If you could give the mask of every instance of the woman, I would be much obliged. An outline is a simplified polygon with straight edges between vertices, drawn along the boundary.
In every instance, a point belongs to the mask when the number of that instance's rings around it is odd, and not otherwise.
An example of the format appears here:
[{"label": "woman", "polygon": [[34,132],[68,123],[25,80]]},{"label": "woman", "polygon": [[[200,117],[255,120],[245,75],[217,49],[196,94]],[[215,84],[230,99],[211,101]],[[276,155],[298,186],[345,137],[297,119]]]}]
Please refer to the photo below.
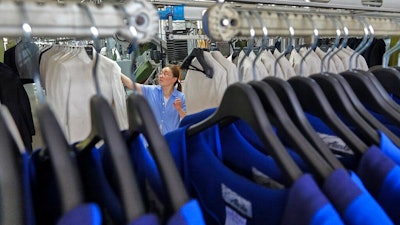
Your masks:
[{"label": "woman", "polygon": [[159,85],[145,85],[137,83],[133,83],[131,79],[123,74],[121,78],[124,85],[134,91],[134,84],[137,91],[145,96],[149,103],[156,118],[159,125],[160,129],[163,134],[178,128],[180,120],[186,115],[186,110],[185,97],[182,92],[182,87],[180,83],[180,75],[181,75],[179,66],[170,64],[163,68],[159,75]]}]

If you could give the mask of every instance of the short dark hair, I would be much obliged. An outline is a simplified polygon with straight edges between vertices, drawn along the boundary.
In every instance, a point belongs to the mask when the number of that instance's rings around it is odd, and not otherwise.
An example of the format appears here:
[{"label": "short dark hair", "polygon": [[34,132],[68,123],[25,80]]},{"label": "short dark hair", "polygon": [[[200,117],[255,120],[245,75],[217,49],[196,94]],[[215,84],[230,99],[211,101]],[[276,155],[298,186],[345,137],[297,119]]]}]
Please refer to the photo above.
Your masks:
[{"label": "short dark hair", "polygon": [[180,82],[181,78],[181,73],[180,66],[178,65],[173,64],[169,64],[165,66],[168,67],[172,72],[173,77],[176,77],[177,79],[178,80],[174,83],[178,85],[177,88],[178,91],[182,92],[182,86]]}]

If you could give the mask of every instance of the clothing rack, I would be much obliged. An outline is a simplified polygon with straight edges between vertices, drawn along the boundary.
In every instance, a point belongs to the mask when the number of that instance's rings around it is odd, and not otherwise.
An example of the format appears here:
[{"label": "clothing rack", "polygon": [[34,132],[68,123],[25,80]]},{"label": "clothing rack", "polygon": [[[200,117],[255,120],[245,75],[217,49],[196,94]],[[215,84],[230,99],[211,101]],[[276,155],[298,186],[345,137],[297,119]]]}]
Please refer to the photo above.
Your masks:
[{"label": "clothing rack", "polygon": [[361,36],[365,34],[360,18],[364,19],[367,25],[371,25],[375,32],[375,36],[387,36],[400,34],[400,25],[398,13],[358,11],[356,10],[332,9],[303,7],[273,6],[262,6],[248,5],[242,4],[239,8],[226,3],[219,3],[209,7],[203,19],[206,34],[212,39],[218,41],[228,41],[235,37],[242,37],[246,38],[250,37],[250,28],[253,27],[255,33],[255,37],[263,37],[262,25],[259,19],[255,16],[255,12],[259,14],[268,31],[268,36],[289,36],[289,26],[286,18],[294,30],[294,36],[312,36],[314,27],[318,29],[319,36],[329,36],[333,37],[337,35],[337,29],[335,23],[332,18],[336,18],[349,29],[349,36]]},{"label": "clothing rack", "polygon": [[[23,33],[21,26],[25,17],[32,29],[32,35],[36,37],[60,37],[60,35],[79,38],[91,37],[90,27],[94,25],[90,21],[89,17],[85,11],[80,5],[80,3],[68,2],[61,4],[54,2],[36,3],[38,2],[28,1],[21,3],[5,0],[7,1],[0,1],[0,34],[5,37],[20,37]],[[157,11],[154,6],[146,1],[138,0],[127,2],[123,5],[104,3],[100,6],[92,4],[85,4],[88,8],[95,22],[100,37],[110,37],[117,33],[129,41],[132,36],[128,29],[126,17],[121,7],[125,8],[132,22],[131,24],[135,27],[138,34],[137,38],[140,43],[148,42],[155,35],[158,30],[158,23],[159,19]],[[24,7],[26,15],[22,15],[21,7]]]}]

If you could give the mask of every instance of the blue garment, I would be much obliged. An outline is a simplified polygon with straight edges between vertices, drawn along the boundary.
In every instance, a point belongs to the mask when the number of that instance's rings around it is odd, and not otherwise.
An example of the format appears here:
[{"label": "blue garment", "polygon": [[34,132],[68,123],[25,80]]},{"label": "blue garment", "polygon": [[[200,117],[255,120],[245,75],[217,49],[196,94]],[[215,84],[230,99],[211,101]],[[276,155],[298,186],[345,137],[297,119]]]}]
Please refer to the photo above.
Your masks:
[{"label": "blue garment", "polygon": [[177,213],[170,218],[167,224],[168,225],[198,225],[205,224],[200,207],[200,206],[197,201],[198,200],[191,200],[183,206],[181,208]]},{"label": "blue garment", "polygon": [[[363,154],[362,158],[358,161],[353,156],[345,156],[339,159],[346,165],[346,168],[350,168],[355,171],[368,191],[384,210],[386,213],[395,224],[400,224],[400,209],[398,206],[400,203],[400,182],[396,181],[400,179],[400,168],[392,159],[399,161],[399,150],[387,137],[383,132],[379,132],[381,139],[380,145],[381,149],[375,146],[370,147],[367,152]],[[334,133],[318,118],[308,114],[307,117],[315,129],[320,132],[334,135]]]},{"label": "blue garment", "polygon": [[61,201],[60,197],[58,193],[57,184],[54,172],[52,168],[51,162],[49,156],[44,155],[40,154],[42,149],[38,149],[32,152],[30,160],[30,169],[31,185],[33,204],[35,211],[36,220],[36,224],[45,225],[55,225],[62,214],[61,211]]},{"label": "blue garment", "polygon": [[24,197],[23,197],[25,205],[25,214],[26,218],[25,225],[35,225],[36,223],[35,215],[32,196],[31,183],[30,165],[29,161],[29,157],[28,153],[24,153],[23,155],[22,153],[22,167],[23,175],[22,173],[23,181]]},{"label": "blue garment", "polygon": [[400,165],[400,150],[386,135],[386,134],[380,131],[379,130],[380,139],[380,143],[379,147],[382,151],[384,155],[385,155],[391,159],[398,165]]},{"label": "blue garment", "polygon": [[[276,181],[280,181],[278,168],[273,169],[278,165],[269,162],[269,159],[261,154],[257,155],[257,151],[250,146],[255,143],[257,146],[259,141],[246,124],[240,121],[236,121],[235,126],[225,127],[220,129],[221,149],[216,151],[220,158],[224,160],[224,163],[235,169],[235,172],[240,171],[243,176],[250,177],[254,176],[253,168],[257,169],[263,176],[267,175],[269,178],[273,178]],[[356,183],[359,189],[363,190],[362,197],[362,206],[356,206],[359,208],[365,207],[365,211],[371,212],[376,211],[377,218],[383,217],[382,218],[383,223],[388,220],[387,216],[382,209],[370,195],[364,187],[361,181]],[[207,117],[208,115],[212,113],[212,109],[205,112],[186,116],[182,123],[189,125]],[[317,118],[308,116],[311,118],[312,123],[320,132],[324,132],[330,134],[335,134]],[[346,210],[352,208],[351,204],[358,205],[349,200],[344,204],[342,204],[342,215],[345,219],[347,214],[346,215]],[[295,161],[307,172],[307,169],[299,157],[294,157]],[[382,145],[390,146],[390,140],[384,138],[384,134],[382,133],[381,143],[386,143]],[[346,201],[346,196],[339,195],[335,197],[333,195],[335,201]],[[340,184],[333,182],[327,186],[332,185],[331,189],[341,189]],[[362,218],[354,217],[356,218],[347,218],[353,224],[357,224],[355,221]],[[352,164],[354,168],[357,168],[357,163],[354,162],[354,158],[350,156]],[[392,154],[400,153],[394,149],[391,149]],[[352,182],[351,187],[357,190],[357,189]],[[387,191],[388,193],[393,194],[393,191]],[[348,175],[347,177],[342,179],[349,179]],[[266,165],[270,165],[269,169]],[[355,177],[354,172],[352,178]],[[229,140],[224,142],[224,139]],[[334,185],[340,185],[337,187]],[[389,147],[384,148],[388,149]]]},{"label": "blue garment", "polygon": [[395,224],[400,224],[400,206],[399,208],[400,200],[400,167],[394,163],[391,159],[384,155],[380,148],[373,146],[365,153],[359,163],[357,173],[365,186],[389,216]]},{"label": "blue garment", "polygon": [[131,225],[158,225],[159,223],[157,216],[153,214],[146,214],[136,219],[130,223],[128,224]]},{"label": "blue garment", "polygon": [[[313,180],[309,175],[302,176],[290,189],[274,188],[270,188],[257,184],[234,172],[228,168],[215,156],[213,148],[219,143],[211,143],[210,136],[207,131],[187,139],[185,135],[186,127],[184,127],[165,135],[175,160],[183,177],[191,196],[198,199],[203,210],[207,224],[225,224],[237,220],[250,225],[255,224],[331,224],[343,224],[339,216],[326,198],[320,191]],[[231,150],[235,152],[236,148]]]},{"label": "blue garment", "polygon": [[[144,144],[143,139],[139,137],[129,141],[129,153],[140,188],[147,205],[150,212],[155,214],[160,218],[161,222],[165,221],[169,221],[168,224],[173,225],[177,224],[198,225],[205,224],[201,210],[197,202],[197,200],[193,199],[187,203],[170,219],[168,213],[172,211],[172,209],[168,204],[166,193],[164,191],[165,189],[163,184],[156,164],[151,154]],[[105,145],[104,145],[99,149],[102,153],[102,160],[105,170],[109,172],[108,176],[113,177],[114,175],[111,167],[111,162],[109,154]],[[123,132],[124,137],[128,142],[128,132]]]},{"label": "blue garment", "polygon": [[342,217],[342,218],[347,225],[357,225],[361,224],[366,225],[374,225],[393,224],[386,214],[373,198],[358,185],[354,182],[346,171],[342,170],[337,170],[330,175],[323,185],[323,191],[331,201]]},{"label": "blue garment", "polygon": [[108,179],[105,173],[105,167],[102,166],[100,152],[98,149],[94,148],[92,150],[84,151],[78,151],[73,144],[73,148],[76,153],[76,157],[78,165],[79,172],[82,179],[84,194],[85,192],[85,202],[94,202],[98,204],[102,211],[103,218],[104,224],[123,224],[125,219],[124,218],[124,213],[122,204],[118,197],[116,193],[112,188]]},{"label": "blue garment", "polygon": [[86,204],[76,207],[64,215],[62,217],[57,223],[57,225],[102,225],[101,213],[99,207],[95,204]]},{"label": "blue garment", "polygon": [[144,95],[148,101],[151,108],[154,114],[158,124],[160,127],[162,134],[164,134],[170,131],[174,130],[179,127],[180,118],[179,114],[174,107],[173,104],[176,98],[180,99],[182,103],[182,108],[186,113],[186,106],[185,97],[183,93],[178,91],[175,89],[166,103],[164,103],[164,97],[163,92],[161,86],[157,85],[142,85],[141,87]]}]

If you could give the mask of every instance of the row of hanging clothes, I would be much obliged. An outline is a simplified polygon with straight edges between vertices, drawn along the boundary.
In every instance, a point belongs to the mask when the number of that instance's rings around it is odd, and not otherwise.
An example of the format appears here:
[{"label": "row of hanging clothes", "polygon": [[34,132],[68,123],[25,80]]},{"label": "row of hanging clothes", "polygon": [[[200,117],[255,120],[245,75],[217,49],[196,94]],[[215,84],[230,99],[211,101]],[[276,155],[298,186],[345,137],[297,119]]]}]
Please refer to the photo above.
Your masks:
[{"label": "row of hanging clothes", "polygon": [[[321,70],[334,73],[340,73],[350,69],[349,57],[356,52],[352,49],[356,47],[360,39],[354,38],[349,41],[343,49],[335,54],[331,55],[331,59],[322,61],[328,54],[331,49],[322,50],[319,46],[311,52],[307,53],[310,48],[304,44],[299,46],[293,47],[289,53],[284,55],[274,46],[262,46],[246,53],[249,46],[241,50],[236,54],[235,50],[228,56],[223,56],[219,50],[208,51],[204,49],[196,48],[188,55],[182,63],[183,68],[188,70],[184,81],[183,90],[187,99],[187,110],[189,114],[201,111],[202,109],[218,106],[227,87],[231,84],[238,81],[248,82],[252,80],[260,80],[268,76],[274,76],[286,80],[297,75],[301,72],[306,76],[321,72]],[[384,51],[386,50],[384,41],[381,39],[374,39],[374,45],[369,46],[363,55],[353,59],[353,65],[356,65],[357,69],[366,70],[370,67],[376,65],[381,65]],[[195,75],[204,72],[208,75],[206,77]],[[212,80],[206,78],[214,75],[219,76]],[[309,54],[303,62],[302,59],[306,54]],[[324,39],[320,39],[318,43],[322,43]]]},{"label": "row of hanging clothes", "polygon": [[[188,115],[181,121],[180,128],[165,135],[168,144],[190,196],[198,199],[207,224],[396,224],[400,224],[399,210],[400,194],[399,178],[400,174],[400,114],[399,100],[400,73],[397,67],[387,67],[388,56],[400,48],[400,42],[393,48],[387,51],[382,58],[383,64],[369,68],[361,67],[357,60],[362,52],[370,46],[374,39],[373,31],[366,33],[354,50],[346,49],[348,34],[340,44],[340,32],[318,66],[319,70],[311,74],[301,73],[286,79],[275,75],[257,79],[256,60],[250,56],[251,49],[246,52],[247,60],[252,63],[252,81],[238,82],[227,86],[217,107]],[[186,75],[185,86],[189,83],[190,76],[203,76],[195,80],[207,79],[211,83],[214,78],[220,79],[216,70],[209,74],[216,67],[214,62],[207,60],[207,52],[196,53],[197,60],[191,53],[183,68],[195,65],[196,73]],[[341,52],[346,56],[348,68],[334,73],[323,66],[336,56]],[[314,41],[308,48],[300,51],[302,67],[310,55],[316,53],[317,41]],[[295,51],[289,47],[276,58],[284,60],[286,54]],[[262,54],[265,49],[261,48],[256,57]],[[204,92],[216,92],[208,87]],[[190,95],[186,97],[188,109]],[[197,98],[208,97],[208,93],[203,96]]]},{"label": "row of hanging clothes", "polygon": [[[85,48],[74,48],[62,46],[53,46],[42,54],[41,60],[52,59],[51,66],[41,68],[35,63],[29,61],[38,59],[38,48],[33,42],[21,41],[21,48],[27,56],[27,68],[38,89],[39,105],[36,112],[43,141],[43,147],[29,152],[25,146],[14,120],[6,106],[2,106],[0,115],[0,142],[2,146],[0,168],[0,176],[5,181],[0,183],[1,195],[1,224],[39,224],[43,225],[66,224],[95,224],[99,225],[130,224],[205,224],[197,201],[188,196],[165,141],[148,104],[144,97],[137,94],[130,95],[127,100],[123,99],[126,116],[125,129],[121,129],[114,100],[110,101],[109,96],[115,96],[108,84],[112,84],[112,77],[121,74],[113,72],[112,60],[102,58],[95,47],[90,47],[93,58],[93,63]],[[52,92],[61,95],[65,87],[70,88],[68,100],[62,104],[76,104],[72,92],[77,92],[79,100],[74,107],[83,111],[87,104],[86,116],[89,129],[85,136],[71,143],[57,110],[52,104],[58,103],[62,98],[50,102]],[[57,78],[52,76],[60,76],[61,83],[54,87],[49,84]],[[151,160],[153,170],[149,171],[142,165]],[[148,174],[156,169],[159,179],[155,179]],[[152,197],[159,192],[163,192],[162,198],[156,199]],[[74,54],[75,60],[68,58],[69,53]],[[86,125],[82,123],[79,129],[85,129]],[[91,94],[85,94],[81,91],[91,91]],[[44,75],[40,74],[40,70],[47,71]],[[162,185],[164,190],[156,189]],[[47,87],[42,89],[41,84]],[[22,54],[17,51],[16,55]]]},{"label": "row of hanging clothes", "polygon": [[[62,46],[38,46],[32,41],[31,34],[25,29],[22,40],[15,52],[15,59],[18,70],[23,69],[36,86],[38,105],[35,110],[38,122],[36,129],[40,131],[43,141],[42,148],[29,151],[22,138],[12,111],[1,100],[0,111],[0,224],[5,225],[115,225],[130,224],[134,225],[183,224],[205,224],[201,210],[197,200],[189,197],[172,157],[168,146],[160,131],[150,107],[144,97],[136,93],[126,96],[122,86],[120,70],[113,61],[100,55],[99,35],[89,9],[83,5],[92,25],[91,30],[94,44],[90,48]],[[1,93],[13,91],[14,83],[1,82]],[[136,64],[138,46],[136,36],[133,45],[132,65]],[[150,175],[155,170],[159,176],[159,180]],[[147,170],[143,164],[150,165],[153,170]],[[1,70],[0,77],[9,76]],[[156,194],[162,192],[162,197]]]}]

